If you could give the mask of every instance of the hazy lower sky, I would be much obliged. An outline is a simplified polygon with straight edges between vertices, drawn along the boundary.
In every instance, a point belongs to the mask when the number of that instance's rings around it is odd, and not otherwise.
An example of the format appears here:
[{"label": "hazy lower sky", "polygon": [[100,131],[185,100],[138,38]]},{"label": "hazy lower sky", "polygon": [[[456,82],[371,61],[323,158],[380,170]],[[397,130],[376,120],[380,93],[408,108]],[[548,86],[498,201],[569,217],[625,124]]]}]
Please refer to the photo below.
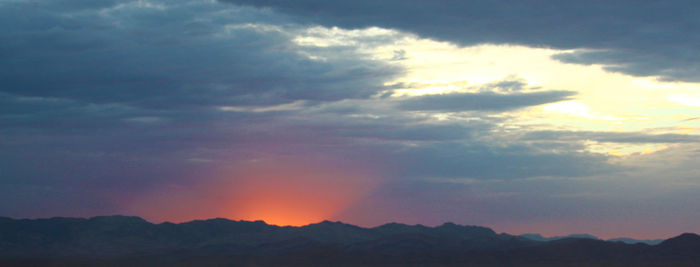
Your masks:
[{"label": "hazy lower sky", "polygon": [[605,237],[665,238],[685,232],[700,232],[700,5],[695,1],[472,1],[367,0],[351,1],[280,0],[172,1],[163,0],[67,1],[0,0],[0,217],[92,216],[110,214],[138,215],[155,222],[225,217],[230,219],[261,220],[280,225],[300,225],[330,219],[369,227],[391,222],[432,225],[447,222],[489,226],[500,232],[554,235],[585,232]]}]

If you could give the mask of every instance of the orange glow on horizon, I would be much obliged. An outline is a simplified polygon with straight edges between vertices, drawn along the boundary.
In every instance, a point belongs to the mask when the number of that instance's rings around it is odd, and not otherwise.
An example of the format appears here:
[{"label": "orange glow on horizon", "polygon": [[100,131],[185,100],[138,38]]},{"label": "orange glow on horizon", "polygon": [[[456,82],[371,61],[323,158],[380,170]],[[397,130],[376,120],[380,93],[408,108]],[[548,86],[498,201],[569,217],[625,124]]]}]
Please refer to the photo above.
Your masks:
[{"label": "orange glow on horizon", "polygon": [[194,186],[166,188],[131,200],[129,213],[134,213],[156,222],[184,222],[194,220],[217,218],[252,221],[261,220],[267,223],[282,226],[301,226],[326,220],[330,220],[371,192],[380,182],[376,177],[357,169],[350,170],[326,164],[295,161],[270,161],[244,165],[237,164]]},{"label": "orange glow on horizon", "polygon": [[274,162],[237,172],[232,177],[236,177],[231,185],[231,196],[225,206],[226,210],[221,212],[227,217],[242,220],[262,220],[269,224],[299,226],[305,225],[332,218],[372,190],[376,184],[376,180],[365,174],[357,171],[352,172],[315,165],[299,163],[284,163]]}]

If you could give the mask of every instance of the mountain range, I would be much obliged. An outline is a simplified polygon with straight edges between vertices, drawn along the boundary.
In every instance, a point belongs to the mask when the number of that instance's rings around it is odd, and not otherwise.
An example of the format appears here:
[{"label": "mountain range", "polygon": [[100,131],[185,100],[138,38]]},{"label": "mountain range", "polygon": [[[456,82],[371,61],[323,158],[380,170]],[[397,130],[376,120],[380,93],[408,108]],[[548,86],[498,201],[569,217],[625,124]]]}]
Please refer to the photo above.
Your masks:
[{"label": "mountain range", "polygon": [[[551,241],[569,238],[581,238],[597,240],[602,240],[602,239],[590,234],[574,234],[563,236],[545,237],[539,234],[531,233],[518,235],[522,237],[537,241]],[[663,239],[646,239],[642,240],[625,237],[620,237],[616,238],[607,239],[607,241],[616,242],[621,242],[629,244],[644,243],[650,245],[656,245],[664,241]]]},{"label": "mountain range", "polygon": [[516,236],[495,232],[491,229],[479,226],[465,226],[449,223],[434,227],[391,223],[372,228],[365,228],[339,222],[326,221],[299,227],[269,225],[262,221],[235,221],[224,219],[198,220],[179,224],[169,223],[154,224],[137,217],[115,216],[88,218],[14,219],[0,216],[0,266],[269,266],[371,266],[375,265],[418,266],[614,266],[642,265],[647,266],[700,266],[700,235],[687,233],[663,241],[656,245],[574,237],[558,238],[550,241],[538,240],[536,235]]}]

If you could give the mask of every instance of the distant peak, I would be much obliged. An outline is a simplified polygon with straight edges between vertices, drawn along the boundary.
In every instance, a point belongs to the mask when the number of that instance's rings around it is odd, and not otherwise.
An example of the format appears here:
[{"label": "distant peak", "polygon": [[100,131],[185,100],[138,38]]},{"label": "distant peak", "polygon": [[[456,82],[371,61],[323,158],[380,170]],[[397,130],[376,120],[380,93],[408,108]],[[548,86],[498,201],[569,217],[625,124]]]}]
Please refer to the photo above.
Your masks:
[{"label": "distant peak", "polygon": [[662,244],[679,244],[696,243],[700,244],[700,235],[693,233],[684,233],[680,235],[672,238],[667,239],[666,241],[662,242]]},{"label": "distant peak", "polygon": [[593,235],[587,234],[572,234],[563,236],[559,236],[545,237],[540,234],[534,233],[529,233],[525,234],[522,234],[518,236],[523,237],[531,240],[540,241],[552,241],[566,239],[582,239],[601,240],[601,239]]},{"label": "distant peak", "polygon": [[251,221],[245,220],[238,220],[238,221],[225,218],[217,217],[219,218],[214,218],[202,220],[194,220],[187,222],[183,222],[186,223],[216,223],[221,224],[240,223],[248,224],[265,225],[270,225],[265,222],[266,221],[260,220]]},{"label": "distant peak", "polygon": [[700,239],[700,235],[693,233],[684,233],[680,235],[676,238],[687,238]]},{"label": "distant peak", "polygon": [[304,226],[299,227],[302,228],[321,228],[338,229],[343,228],[341,229],[358,228],[363,228],[361,227],[350,224],[344,223],[340,221],[335,221],[325,220],[320,222],[316,223],[309,224]]},{"label": "distant peak", "polygon": [[640,243],[650,245],[656,245],[664,241],[663,239],[637,239],[626,237],[616,237],[618,238],[613,238],[607,239],[607,241],[614,242],[620,242],[628,244],[636,244]]},{"label": "distant peak", "polygon": [[534,233],[528,233],[519,235],[521,237],[532,240],[537,241],[548,241],[549,239],[545,237],[540,234]]},{"label": "distant peak", "polygon": [[403,224],[395,222],[389,222],[391,223],[387,223],[379,226],[380,227],[392,227],[407,226],[406,224]]},{"label": "distant peak", "polygon": [[317,225],[350,225],[339,221],[322,220],[324,221],[322,221],[317,223],[313,223],[306,226]]},{"label": "distant peak", "polygon": [[437,228],[449,229],[454,228],[461,228],[478,229],[482,229],[492,231],[492,229],[488,228],[489,227],[470,225],[462,225],[451,222],[446,222],[441,225],[436,227]]},{"label": "distant peak", "polygon": [[111,215],[107,216],[97,216],[89,218],[88,220],[93,221],[101,221],[120,222],[143,223],[151,223],[138,216]]},{"label": "distant peak", "polygon": [[521,234],[518,236],[527,237],[531,237],[542,238],[546,238],[540,234],[536,233],[524,233],[526,234]]},{"label": "distant peak", "polygon": [[564,237],[567,238],[579,238],[588,239],[601,240],[598,237],[590,234],[586,234],[585,233],[581,234],[572,234]]},{"label": "distant peak", "polygon": [[457,227],[461,225],[458,225],[452,222],[447,222],[443,223],[440,227]]}]

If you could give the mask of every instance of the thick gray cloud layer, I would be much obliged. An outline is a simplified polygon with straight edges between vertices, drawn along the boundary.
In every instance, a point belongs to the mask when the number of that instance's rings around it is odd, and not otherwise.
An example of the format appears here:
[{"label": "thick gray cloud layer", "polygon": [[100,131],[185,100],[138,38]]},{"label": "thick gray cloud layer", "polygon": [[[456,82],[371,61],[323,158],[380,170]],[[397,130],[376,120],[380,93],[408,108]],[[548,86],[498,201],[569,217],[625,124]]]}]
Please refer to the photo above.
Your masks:
[{"label": "thick gray cloud layer", "polygon": [[348,28],[360,28],[375,26],[398,29],[416,33],[422,36],[467,45],[483,43],[502,43],[521,44],[539,47],[544,46],[564,49],[583,48],[601,50],[560,55],[555,58],[568,62],[586,64],[596,63],[613,64],[607,69],[642,76],[653,75],[669,80],[700,81],[700,49],[697,45],[700,41],[700,6],[694,1],[533,1],[502,0],[498,1],[449,1],[402,0],[380,1],[365,0],[355,1],[332,1],[310,0],[293,1],[275,0],[220,0],[224,2],[261,7],[270,7],[282,13],[297,16],[301,21]]},{"label": "thick gray cloud layer", "polygon": [[283,103],[295,100],[334,100],[369,96],[382,89],[381,82],[397,73],[398,69],[380,63],[348,57],[330,64],[311,60],[296,52],[284,25],[274,28],[245,24],[262,22],[281,24],[280,19],[273,15],[248,8],[233,8],[221,9],[216,5],[199,2],[172,4],[163,7],[146,5],[128,1],[118,5],[67,7],[56,7],[54,2],[12,2],[3,4],[0,19],[2,62],[0,66],[0,78],[3,82],[2,91],[23,96],[64,97],[91,103],[119,103],[142,107],[162,109],[218,105],[241,105]]}]

